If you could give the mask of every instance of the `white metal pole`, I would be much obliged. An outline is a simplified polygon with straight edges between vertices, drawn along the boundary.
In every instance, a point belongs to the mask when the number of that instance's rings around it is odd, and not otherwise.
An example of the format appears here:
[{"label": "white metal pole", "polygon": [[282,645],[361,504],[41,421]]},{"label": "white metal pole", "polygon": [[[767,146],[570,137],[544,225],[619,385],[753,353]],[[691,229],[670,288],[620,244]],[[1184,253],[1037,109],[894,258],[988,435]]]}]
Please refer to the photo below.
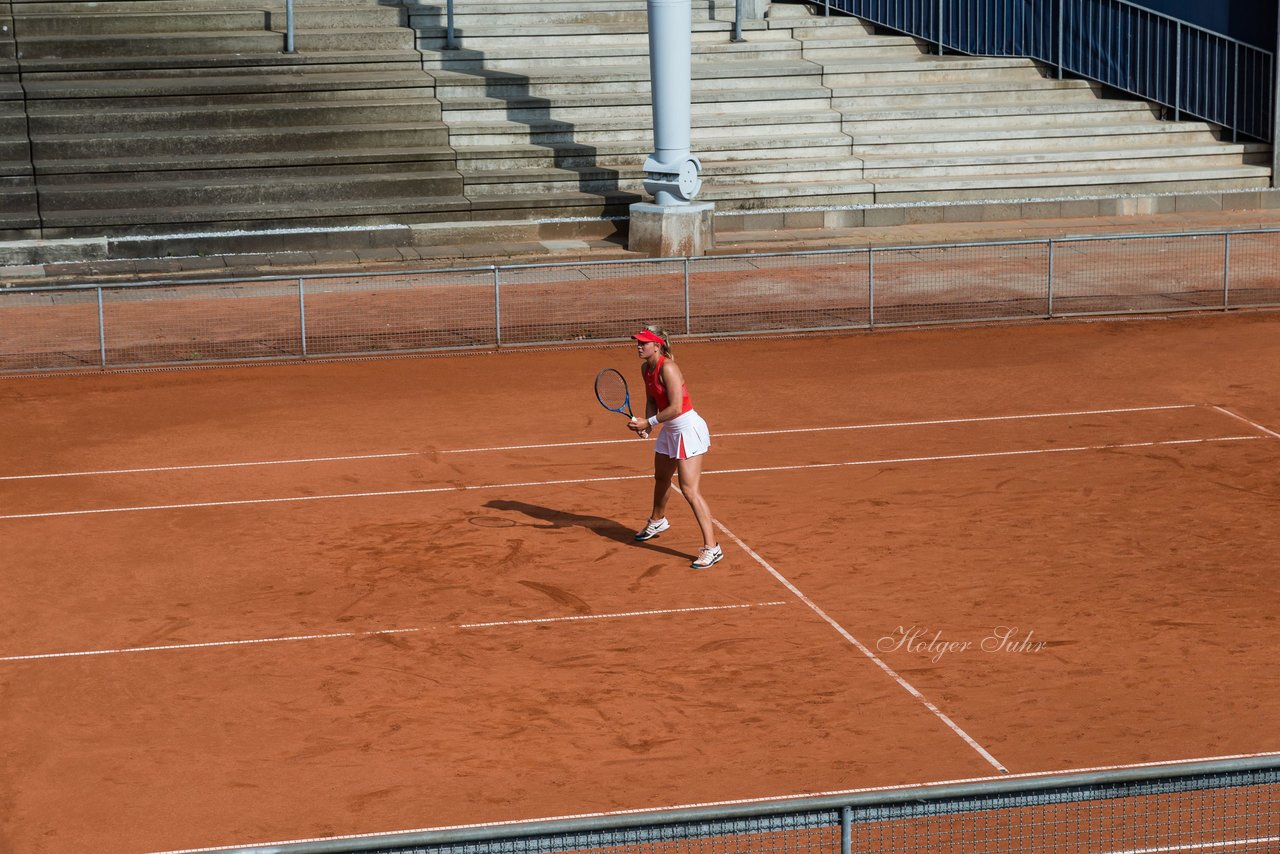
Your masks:
[{"label": "white metal pole", "polygon": [[107,362],[104,309],[103,289],[99,286],[96,290],[98,322],[100,366],[105,369]]},{"label": "white metal pole", "polygon": [[691,122],[691,0],[647,0],[654,142],[655,150],[646,160],[643,168],[646,173],[645,187],[659,205],[686,205],[702,187],[697,175],[701,164],[690,152]]},{"label": "white metal pole", "polygon": [[305,290],[305,280],[300,277],[297,282],[298,286],[299,312],[299,329],[301,349],[301,354],[304,358],[308,356],[308,347],[306,321]]}]

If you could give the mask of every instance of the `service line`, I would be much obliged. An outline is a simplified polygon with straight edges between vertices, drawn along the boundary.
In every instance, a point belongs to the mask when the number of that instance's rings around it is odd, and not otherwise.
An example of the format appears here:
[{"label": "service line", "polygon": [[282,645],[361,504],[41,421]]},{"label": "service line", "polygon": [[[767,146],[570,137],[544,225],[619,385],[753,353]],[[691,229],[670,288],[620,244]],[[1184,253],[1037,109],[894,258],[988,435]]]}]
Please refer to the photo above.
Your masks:
[{"label": "service line", "polygon": [[[760,431],[716,432],[713,438],[746,437],[879,429],[924,426],[931,426],[1068,417],[1109,414],[1162,411],[1199,408],[1202,404],[1173,404],[1167,405],[1052,412],[1043,413],[887,422],[879,422],[821,427],[787,428]],[[438,451],[442,454],[457,454],[583,446],[632,442],[633,438],[628,439],[502,446]]]},{"label": "service line", "polygon": [[393,458],[424,455],[422,451],[401,452],[303,458],[276,460],[180,465],[66,472],[0,476],[0,481],[30,480],[54,478],[144,473],[266,466],[326,462]]},{"label": "service line", "polygon": [[[358,454],[203,464],[176,465],[13,475],[0,475],[0,481],[7,481],[167,472],[193,470],[252,467],[396,458],[437,454],[461,454],[622,444],[636,442],[634,437],[617,439],[500,446],[439,450]],[[1174,404],[1167,405],[976,417],[871,423],[822,427],[793,428],[758,431],[716,433],[716,438],[745,437],[909,427],[1024,420],[1092,415],[1160,411],[1197,408],[1201,404]],[[1245,420],[1230,413],[1226,413],[1240,420]]]},{"label": "service line", "polygon": [[[383,497],[569,485],[653,479],[650,474],[470,485],[431,487],[363,492],[181,503],[100,508],[0,515],[0,520],[12,520],[94,515],[134,512],[224,507]],[[1065,447],[1043,448],[942,455],[874,459],[782,466],[758,467],[704,471],[703,475],[712,475],[813,470],[860,466],[952,461],[1062,453],[1097,451],[1256,440],[1264,438],[1255,434],[1247,435]]]},{"label": "service line", "polygon": [[418,633],[440,628],[465,629],[490,628],[594,620],[607,620],[653,616],[735,610],[786,605],[783,600],[748,604],[717,605],[598,614],[460,624],[440,627],[420,627],[301,635],[137,647],[19,655],[0,656],[0,662],[11,662],[152,652],[252,645],[304,641],[360,638],[386,635]]}]

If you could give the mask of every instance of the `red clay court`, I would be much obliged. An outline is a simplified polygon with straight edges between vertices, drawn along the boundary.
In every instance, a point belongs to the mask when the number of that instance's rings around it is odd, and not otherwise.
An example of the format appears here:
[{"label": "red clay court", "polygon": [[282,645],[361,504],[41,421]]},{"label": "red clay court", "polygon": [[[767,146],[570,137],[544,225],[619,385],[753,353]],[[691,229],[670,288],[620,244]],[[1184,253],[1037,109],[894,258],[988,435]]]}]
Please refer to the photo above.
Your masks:
[{"label": "red clay court", "polygon": [[[2,379],[0,586],[0,850],[17,854],[162,852],[689,805],[1279,751],[1280,521],[1280,314],[1259,312],[1161,319],[953,328],[787,339],[677,341],[675,350],[715,439],[702,485],[720,524],[727,560],[703,573],[687,566],[700,541],[689,510],[674,497],[671,531],[644,545],[630,540],[647,511],[652,450],[593,400],[590,381],[602,366],[637,372],[631,346]],[[1210,844],[1213,850],[1277,851],[1278,840]]]}]

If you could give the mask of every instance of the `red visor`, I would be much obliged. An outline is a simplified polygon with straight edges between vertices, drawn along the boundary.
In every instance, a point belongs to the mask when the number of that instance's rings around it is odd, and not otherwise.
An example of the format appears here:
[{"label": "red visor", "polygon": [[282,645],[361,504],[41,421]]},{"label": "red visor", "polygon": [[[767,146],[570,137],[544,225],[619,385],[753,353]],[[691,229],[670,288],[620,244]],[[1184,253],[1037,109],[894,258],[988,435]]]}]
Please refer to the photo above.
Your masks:
[{"label": "red visor", "polygon": [[665,344],[664,339],[649,330],[642,330],[642,331],[631,336],[635,340],[643,342],[650,342],[660,344]]}]

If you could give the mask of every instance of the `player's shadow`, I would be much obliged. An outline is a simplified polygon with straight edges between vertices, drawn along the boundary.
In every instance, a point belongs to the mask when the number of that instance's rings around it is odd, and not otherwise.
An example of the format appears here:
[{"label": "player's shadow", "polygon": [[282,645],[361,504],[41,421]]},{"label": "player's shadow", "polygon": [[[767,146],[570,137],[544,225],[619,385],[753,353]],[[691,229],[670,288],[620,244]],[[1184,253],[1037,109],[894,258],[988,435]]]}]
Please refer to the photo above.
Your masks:
[{"label": "player's shadow", "polygon": [[614,520],[603,517],[583,515],[518,501],[497,499],[489,501],[483,506],[497,510],[518,512],[544,523],[533,527],[548,529],[558,529],[572,527],[581,527],[605,539],[683,558],[693,558],[690,554],[676,549],[668,548],[651,541],[639,542],[634,539],[634,531]]}]

